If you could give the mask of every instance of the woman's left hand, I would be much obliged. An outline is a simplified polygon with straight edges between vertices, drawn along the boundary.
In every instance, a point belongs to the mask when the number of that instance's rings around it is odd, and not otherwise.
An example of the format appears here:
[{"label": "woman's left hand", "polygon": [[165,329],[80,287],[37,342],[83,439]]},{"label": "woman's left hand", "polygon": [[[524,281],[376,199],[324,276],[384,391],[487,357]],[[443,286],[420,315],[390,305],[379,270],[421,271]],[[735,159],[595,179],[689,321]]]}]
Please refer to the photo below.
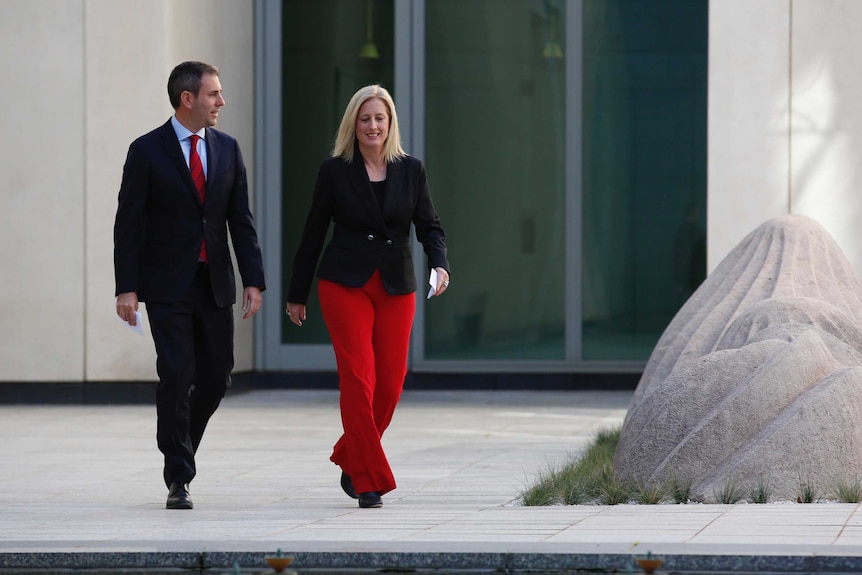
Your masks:
[{"label": "woman's left hand", "polygon": [[435,268],[437,275],[437,283],[435,292],[435,296],[439,296],[447,290],[450,282],[449,277],[449,273],[445,269],[441,267]]},{"label": "woman's left hand", "polygon": [[302,304],[287,302],[285,312],[288,316],[291,322],[299,326],[302,326],[302,322],[306,320],[306,306]]}]

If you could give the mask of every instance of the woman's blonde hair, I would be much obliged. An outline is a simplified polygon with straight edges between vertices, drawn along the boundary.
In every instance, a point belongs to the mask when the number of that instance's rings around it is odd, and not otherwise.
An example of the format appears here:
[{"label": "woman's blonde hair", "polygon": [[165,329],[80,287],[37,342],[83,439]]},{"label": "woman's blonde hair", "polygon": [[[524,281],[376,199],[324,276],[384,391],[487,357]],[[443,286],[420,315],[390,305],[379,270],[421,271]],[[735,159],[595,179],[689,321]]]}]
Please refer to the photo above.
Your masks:
[{"label": "woman's blonde hair", "polygon": [[331,156],[344,158],[347,162],[352,163],[356,136],[355,129],[356,121],[361,105],[373,98],[377,98],[384,102],[389,112],[390,122],[387,139],[384,144],[384,160],[389,163],[407,155],[401,145],[400,135],[394,102],[389,92],[380,85],[375,84],[362,87],[353,95],[346,108],[338,131]]}]

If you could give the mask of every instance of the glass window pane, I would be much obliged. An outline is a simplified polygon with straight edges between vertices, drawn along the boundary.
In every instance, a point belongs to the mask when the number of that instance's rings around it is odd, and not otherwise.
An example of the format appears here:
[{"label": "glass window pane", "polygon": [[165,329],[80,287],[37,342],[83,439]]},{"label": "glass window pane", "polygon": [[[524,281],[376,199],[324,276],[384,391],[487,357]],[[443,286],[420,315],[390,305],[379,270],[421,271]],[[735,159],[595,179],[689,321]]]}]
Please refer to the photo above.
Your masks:
[{"label": "glass window pane", "polygon": [[518,0],[426,0],[426,20],[426,159],[429,181],[450,249],[452,285],[443,297],[426,302],[425,357],[429,359],[564,359],[565,272],[564,257],[565,214],[564,171],[565,47],[563,2]]},{"label": "glass window pane", "polygon": [[708,0],[584,0],[583,5],[583,281],[583,358],[587,360],[646,360],[673,315],[705,276],[707,68]]},{"label": "glass window pane", "polygon": [[[319,165],[330,154],[335,135],[350,97],[365,84],[378,83],[394,91],[394,0],[285,0],[282,7],[283,69],[282,184],[282,249],[283,257],[281,306],[286,300],[292,262],[310,203]],[[282,314],[281,343],[330,343],[320,310],[315,287],[308,302],[308,316],[319,320],[306,322],[299,330]]]}]

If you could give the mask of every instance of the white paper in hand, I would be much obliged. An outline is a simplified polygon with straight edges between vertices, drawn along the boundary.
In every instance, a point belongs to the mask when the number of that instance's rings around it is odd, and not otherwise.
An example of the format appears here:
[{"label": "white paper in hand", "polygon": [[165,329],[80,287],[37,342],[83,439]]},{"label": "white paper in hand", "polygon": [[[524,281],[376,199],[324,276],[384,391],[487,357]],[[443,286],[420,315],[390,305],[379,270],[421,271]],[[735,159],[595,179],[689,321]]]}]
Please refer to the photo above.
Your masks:
[{"label": "white paper in hand", "polygon": [[434,295],[436,291],[437,279],[437,275],[436,269],[432,268],[430,273],[429,282],[430,288],[426,299],[430,299]]},{"label": "white paper in hand", "polygon": [[134,326],[117,316],[120,321],[129,328],[133,331],[139,335],[143,335],[143,331],[142,316],[139,311],[135,311],[135,315],[136,325]]}]

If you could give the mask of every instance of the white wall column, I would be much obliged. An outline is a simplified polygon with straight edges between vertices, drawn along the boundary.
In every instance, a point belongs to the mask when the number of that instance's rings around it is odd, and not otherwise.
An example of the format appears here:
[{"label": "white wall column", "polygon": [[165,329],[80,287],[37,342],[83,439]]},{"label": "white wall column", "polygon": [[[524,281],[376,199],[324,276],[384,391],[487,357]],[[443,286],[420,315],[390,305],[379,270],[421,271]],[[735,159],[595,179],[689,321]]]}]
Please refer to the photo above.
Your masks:
[{"label": "white wall column", "polygon": [[3,83],[4,105],[0,107],[0,123],[4,132],[0,142],[0,193],[4,207],[0,212],[0,321],[0,381],[46,381],[81,380],[84,375],[84,263],[85,224],[84,133],[84,0],[5,0],[0,19],[0,75]]},{"label": "white wall column", "polygon": [[857,0],[792,0],[792,143],[791,147],[792,177],[791,212],[810,216],[823,224],[836,240],[851,262],[858,275],[862,276],[862,106],[862,75],[858,66],[862,57],[862,37],[859,33],[859,23],[862,19],[862,3]]},{"label": "white wall column", "polygon": [[709,21],[708,163],[707,266],[709,273],[745,235],[769,218],[788,213],[790,206],[790,9],[792,0],[714,0],[710,2]]}]

